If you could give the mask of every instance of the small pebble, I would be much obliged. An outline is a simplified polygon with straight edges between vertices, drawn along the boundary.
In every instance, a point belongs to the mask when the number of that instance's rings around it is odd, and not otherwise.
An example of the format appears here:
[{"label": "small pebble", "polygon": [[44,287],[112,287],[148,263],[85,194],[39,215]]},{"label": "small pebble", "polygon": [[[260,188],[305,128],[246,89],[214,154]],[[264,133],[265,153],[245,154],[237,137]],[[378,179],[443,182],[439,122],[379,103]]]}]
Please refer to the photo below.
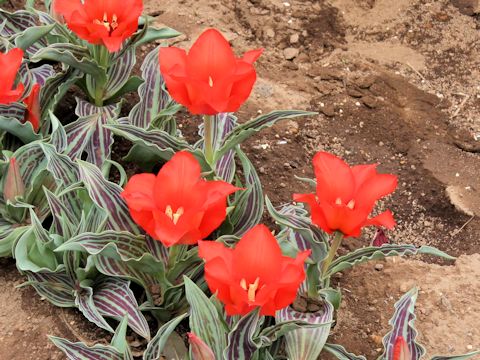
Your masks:
[{"label": "small pebble", "polygon": [[374,270],[381,271],[382,271],[384,267],[384,265],[382,264],[376,264],[374,268],[376,269]]}]

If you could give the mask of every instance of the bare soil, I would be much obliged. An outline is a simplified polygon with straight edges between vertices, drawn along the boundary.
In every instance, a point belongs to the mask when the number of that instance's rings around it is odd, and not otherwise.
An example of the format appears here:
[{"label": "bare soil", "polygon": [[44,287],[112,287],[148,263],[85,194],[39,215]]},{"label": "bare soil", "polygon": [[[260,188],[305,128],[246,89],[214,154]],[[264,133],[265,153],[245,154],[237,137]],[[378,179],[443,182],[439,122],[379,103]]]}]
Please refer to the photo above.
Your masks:
[{"label": "bare soil", "polygon": [[[372,359],[379,355],[382,337],[388,330],[388,320],[393,312],[393,303],[414,285],[420,288],[417,325],[421,340],[430,354],[450,355],[480,349],[480,187],[478,171],[480,167],[480,79],[479,6],[477,1],[437,0],[183,0],[175,1],[145,0],[146,12],[155,17],[157,25],[168,25],[186,34],[171,42],[186,48],[207,27],[218,27],[231,42],[238,54],[252,48],[263,47],[265,51],[258,64],[259,78],[251,98],[238,113],[241,121],[274,109],[307,109],[319,112],[318,116],[280,124],[249,141],[245,147],[258,169],[267,193],[276,205],[290,201],[292,193],[309,189],[293,176],[313,176],[310,161],[315,151],[326,150],[343,157],[352,164],[378,162],[380,171],[398,174],[399,189],[379,206],[394,211],[399,226],[388,234],[396,242],[432,245],[459,257],[454,264],[431,259],[398,259],[382,262],[382,270],[375,270],[375,264],[368,264],[344,273],[339,280],[345,297],[331,341],[344,345],[348,350]],[[48,333],[74,339],[78,336],[93,340],[103,336],[91,336],[93,329],[71,310],[66,312],[75,319],[65,321],[64,310],[54,308],[38,298],[31,289],[14,287],[23,281],[11,262],[1,262],[0,323],[0,359],[50,359],[61,358],[44,337]],[[368,230],[362,238],[346,242],[342,251],[367,245],[373,233]],[[141,59],[150,48],[143,47],[138,53]]]}]

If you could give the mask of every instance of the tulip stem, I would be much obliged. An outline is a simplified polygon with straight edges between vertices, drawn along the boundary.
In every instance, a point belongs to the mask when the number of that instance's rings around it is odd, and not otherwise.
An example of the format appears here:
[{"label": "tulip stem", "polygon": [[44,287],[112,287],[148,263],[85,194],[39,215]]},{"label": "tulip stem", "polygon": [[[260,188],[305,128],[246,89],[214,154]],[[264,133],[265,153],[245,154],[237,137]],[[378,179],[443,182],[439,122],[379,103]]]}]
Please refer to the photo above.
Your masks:
[{"label": "tulip stem", "polygon": [[321,278],[325,280],[328,269],[330,266],[339,248],[343,238],[343,234],[338,231],[334,233],[331,245],[326,259],[324,260],[322,270]]},{"label": "tulip stem", "polygon": [[178,260],[179,255],[181,254],[183,250],[183,246],[181,245],[174,245],[170,247],[169,252],[167,266],[168,270],[170,270],[174,267]]},{"label": "tulip stem", "polygon": [[204,115],[204,152],[206,160],[207,160],[208,164],[214,167],[214,160],[213,137],[213,133],[214,115]]}]

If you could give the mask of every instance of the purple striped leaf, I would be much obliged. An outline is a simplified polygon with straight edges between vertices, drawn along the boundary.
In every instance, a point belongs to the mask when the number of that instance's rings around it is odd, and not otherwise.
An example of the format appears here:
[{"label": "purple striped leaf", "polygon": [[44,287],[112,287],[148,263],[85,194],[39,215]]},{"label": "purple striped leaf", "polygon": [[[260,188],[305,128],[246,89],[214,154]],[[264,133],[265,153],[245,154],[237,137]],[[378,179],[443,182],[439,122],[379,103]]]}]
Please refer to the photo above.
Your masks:
[{"label": "purple striped leaf", "polygon": [[241,318],[235,325],[231,332],[228,335],[228,345],[224,352],[224,360],[232,360],[241,359],[250,360],[258,348],[258,346],[254,339],[254,336],[257,329],[259,318],[259,312],[257,308]]},{"label": "purple striped leaf", "polygon": [[235,207],[229,216],[229,218],[233,227],[232,235],[240,237],[257,224],[259,223],[263,214],[264,207],[262,186],[260,180],[254,167],[244,152],[239,149],[235,150],[241,162],[245,178],[245,182],[243,186],[246,190],[238,192],[233,203]]},{"label": "purple striped leaf", "polygon": [[83,343],[79,342],[74,343],[67,340],[52,336],[49,336],[49,338],[59,349],[63,351],[69,360],[125,360],[123,355],[119,352],[112,346],[98,345],[99,344],[90,347]]},{"label": "purple striped leaf", "polygon": [[160,71],[159,70],[159,47],[157,47],[147,55],[141,67],[142,77],[145,81],[139,88],[138,92],[140,99],[139,103],[134,106],[129,115],[130,123],[136,127],[147,129],[155,118],[165,109],[172,105],[173,101],[165,88],[165,83]]},{"label": "purple striped leaf", "polygon": [[365,360],[367,359],[363,356],[358,356],[354,354],[347,351],[343,346],[336,344],[332,344],[326,343],[324,346],[324,350],[325,350],[334,356],[339,360]]},{"label": "purple striped leaf", "polygon": [[131,232],[138,235],[140,232],[138,228],[131,218],[128,208],[126,204],[120,195],[123,190],[120,186],[105,179],[100,170],[95,165],[82,161],[77,160],[79,164],[80,173],[80,177],[84,184],[93,202],[100,208],[106,211],[108,215],[108,228],[114,230]]},{"label": "purple striped leaf", "polygon": [[90,59],[90,55],[86,47],[76,45],[67,43],[54,43],[40,49],[29,59],[33,62],[38,62],[46,60],[60,62],[79,70],[85,74],[89,74],[94,78],[106,81],[106,71],[96,63]]},{"label": "purple striped leaf", "polygon": [[75,303],[74,284],[71,279],[63,269],[56,272],[48,271],[44,271],[37,272],[27,271],[25,273],[29,281],[28,284],[35,288],[38,294],[56,306],[63,307],[76,307]]},{"label": "purple striped leaf", "polygon": [[414,288],[400,298],[400,300],[395,304],[395,312],[389,323],[393,329],[383,338],[383,344],[385,350],[381,358],[385,360],[394,360],[394,348],[397,338],[401,336],[407,342],[412,360],[419,360],[425,353],[425,349],[419,344],[416,341],[417,332],[414,327],[414,323],[416,318],[414,311],[415,304],[418,293],[418,288]]},{"label": "purple striped leaf", "polygon": [[51,135],[49,143],[53,146],[58,153],[64,154],[67,147],[67,137],[65,129],[58,118],[50,111],[49,116],[51,123]]},{"label": "purple striped leaf", "polygon": [[64,95],[75,82],[83,76],[82,72],[76,69],[69,67],[69,68],[50,77],[46,81],[44,86],[42,86],[40,93],[40,103],[42,124],[41,125],[41,130],[45,132],[48,130],[50,115],[49,117],[49,112],[53,112],[58,104],[59,104]]},{"label": "purple striped leaf", "polygon": [[56,249],[56,251],[85,251],[91,255],[96,255],[100,254],[111,257],[118,258],[123,261],[135,260],[139,260],[149,253],[144,235],[136,235],[126,232],[108,230],[100,233],[82,233],[70,239],[66,242]]},{"label": "purple striped leaf", "polygon": [[18,121],[23,121],[25,115],[26,107],[23,103],[20,103],[16,102],[6,105],[0,104],[0,117],[15,119],[20,120]]},{"label": "purple striped leaf", "polygon": [[276,123],[281,120],[289,119],[304,116],[311,116],[317,114],[313,112],[309,112],[293,110],[287,110],[285,111],[275,111],[248,121],[234,128],[225,139],[223,146],[215,153],[215,161],[218,161],[222,157],[230,150],[234,149],[238,145],[239,145],[252,135],[260,131],[265,128],[273,126]]},{"label": "purple striped leaf", "polygon": [[180,322],[185,319],[189,315],[186,313],[181,315],[174,318],[160,327],[157,333],[148,344],[143,356],[143,360],[157,360],[162,359],[162,353],[167,343],[168,339]]},{"label": "purple striped leaf", "polygon": [[54,233],[59,235],[65,238],[70,238],[74,234],[79,220],[74,214],[69,207],[65,206],[64,202],[56,195],[49,190],[48,189],[44,189],[45,194],[49,205],[52,216],[52,225]]},{"label": "purple striped leaf", "polygon": [[47,169],[50,171],[59,187],[66,186],[73,184],[79,181],[79,174],[78,167],[68,156],[58,153],[52,145],[44,143],[39,144],[44,151],[47,162]]},{"label": "purple striped leaf", "polygon": [[404,244],[385,244],[380,247],[373,246],[361,248],[339,257],[334,260],[329,267],[326,276],[330,276],[335,273],[352,267],[359,264],[372,260],[378,260],[393,256],[398,256],[422,254],[437,256],[450,260],[454,260],[455,258],[433,247],[425,246],[418,247],[414,245]]},{"label": "purple striped leaf", "polygon": [[[132,281],[143,287],[150,298],[151,290],[158,285],[154,275],[145,272],[139,269],[130,262],[127,262],[99,255],[93,257],[93,261],[98,271],[105,275],[112,277],[116,277]],[[159,265],[159,271],[161,268]]]},{"label": "purple striped leaf", "polygon": [[82,117],[71,123],[66,125],[65,129],[67,141],[67,147],[65,151],[66,155],[70,157],[73,160],[80,159],[97,127],[99,115],[95,114],[87,117]]},{"label": "purple striped leaf", "polygon": [[0,257],[11,257],[14,244],[16,244],[19,238],[22,237],[25,232],[29,230],[29,226],[16,227],[18,224],[12,224],[3,219],[0,219]]},{"label": "purple striped leaf", "polygon": [[48,64],[45,64],[31,69],[30,68],[30,72],[32,76],[33,80],[33,82],[38,84],[42,87],[46,85],[47,80],[56,75],[56,73],[52,66]]},{"label": "purple striped leaf", "polygon": [[138,304],[133,293],[129,287],[130,282],[119,278],[107,278],[95,285],[94,290],[93,299],[95,306],[103,316],[112,317],[121,322],[124,316],[128,316],[128,324],[132,330],[147,339],[150,339],[150,332],[148,324],[145,318],[139,309]]},{"label": "purple striped leaf", "polygon": [[[37,21],[35,15],[27,11],[21,10],[17,11],[13,13],[10,13],[0,8],[0,24],[2,24],[2,27],[0,27],[0,36],[8,38],[14,37],[28,29],[36,27]],[[37,43],[30,46],[26,49],[27,54],[31,55],[34,54],[43,47],[47,46],[47,43],[43,40],[39,40]]]},{"label": "purple striped leaf", "polygon": [[95,128],[86,145],[85,150],[88,155],[86,160],[96,165],[101,169],[106,159],[110,159],[111,147],[113,143],[113,134],[108,128],[104,127],[107,123],[117,118],[120,112],[121,103],[99,107],[98,107],[86,101],[77,98],[77,106],[74,112],[80,117],[87,117],[97,115],[97,122],[94,124]]},{"label": "purple striped leaf", "polygon": [[199,287],[187,277],[184,278],[186,297],[191,309],[190,313],[189,322],[190,330],[199,336],[213,351],[218,359],[221,359],[224,351],[227,345],[226,339],[227,335],[224,327],[219,317],[219,314],[216,308],[213,304]]},{"label": "purple striped leaf", "polygon": [[[76,292],[75,304],[82,313],[88,320],[96,325],[101,328],[106,330],[110,332],[115,332],[112,328],[104,318],[97,308],[94,302],[93,297],[93,289],[82,282],[79,289]],[[86,283],[91,282],[87,280]]]},{"label": "purple striped leaf", "polygon": [[116,60],[108,70],[105,99],[109,99],[119,91],[125,84],[129,79],[132,70],[136,62],[135,51],[135,47],[130,47]]},{"label": "purple striped leaf", "polygon": [[151,237],[147,235],[146,238],[146,247],[147,247],[149,251],[155,259],[162,262],[166,264],[168,260],[169,256],[169,252],[168,248],[163,245],[164,244],[157,240],[155,240]]},{"label": "purple striped leaf", "polygon": [[307,328],[295,330],[285,334],[285,348],[290,360],[317,360],[330,333],[330,327],[333,320],[334,306],[324,299],[323,306],[319,311],[312,313],[302,313],[297,311],[290,307],[277,311],[276,316],[276,322],[279,323],[286,321],[299,320],[312,324],[324,324],[325,326],[314,328]]}]

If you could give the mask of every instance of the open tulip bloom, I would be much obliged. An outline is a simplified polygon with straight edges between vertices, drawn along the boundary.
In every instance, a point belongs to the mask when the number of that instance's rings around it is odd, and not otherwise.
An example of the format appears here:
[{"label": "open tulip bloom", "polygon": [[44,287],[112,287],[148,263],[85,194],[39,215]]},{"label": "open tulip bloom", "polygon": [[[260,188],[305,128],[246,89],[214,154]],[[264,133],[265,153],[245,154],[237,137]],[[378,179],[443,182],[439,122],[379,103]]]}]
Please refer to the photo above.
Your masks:
[{"label": "open tulip bloom", "polygon": [[15,48],[6,53],[0,53],[0,104],[9,104],[18,101],[22,96],[24,89],[24,85],[20,83],[15,88],[15,81],[21,65],[23,57],[23,52],[20,48]]},{"label": "open tulip bloom", "polygon": [[202,33],[191,48],[188,54],[182,49],[174,47],[160,48],[160,68],[170,94],[178,102],[186,107],[192,114],[211,115],[226,112],[236,112],[249,96],[256,80],[256,74],[253,64],[264,51],[260,49],[249,51],[241,58],[236,58],[228,42],[218,30],[210,29]]},{"label": "open tulip bloom", "polygon": [[160,241],[167,247],[179,244],[192,245],[205,238],[215,230],[226,219],[227,197],[231,194],[240,189],[223,181],[207,181],[201,178],[201,169],[199,163],[190,153],[183,151],[177,153],[162,167],[157,176],[153,174],[138,174],[133,176],[126,185],[122,196],[128,205],[132,217],[136,223],[155,239]]},{"label": "open tulip bloom", "polygon": [[355,166],[351,167],[342,160],[331,154],[324,152],[320,152],[315,155],[313,162],[317,185],[316,194],[294,194],[294,201],[307,203],[310,207],[311,211],[312,222],[330,234],[336,231],[341,232],[346,237],[355,237],[359,236],[363,227],[372,225],[393,228],[395,224],[392,213],[388,210],[372,218],[369,218],[377,200],[393,192],[397,185],[397,177],[389,174],[379,174],[376,170],[376,164]]},{"label": "open tulip bloom", "polygon": [[310,250],[301,252],[294,258],[283,256],[276,239],[265,225],[257,225],[246,233],[232,250],[221,243],[210,241],[199,241],[199,256],[205,260],[205,279],[212,293],[216,293],[219,300],[225,304],[225,309],[228,315],[245,315],[255,308],[260,306],[260,314],[274,316],[276,311],[284,308],[292,303],[296,297],[298,289],[305,278],[304,262],[310,254]]},{"label": "open tulip bloom", "polygon": [[109,52],[115,52],[120,50],[123,42],[131,36],[138,28],[138,22],[143,10],[143,0],[85,0],[58,0],[53,3],[54,13],[62,15],[69,29],[73,31],[78,37],[92,44],[105,46]]}]

